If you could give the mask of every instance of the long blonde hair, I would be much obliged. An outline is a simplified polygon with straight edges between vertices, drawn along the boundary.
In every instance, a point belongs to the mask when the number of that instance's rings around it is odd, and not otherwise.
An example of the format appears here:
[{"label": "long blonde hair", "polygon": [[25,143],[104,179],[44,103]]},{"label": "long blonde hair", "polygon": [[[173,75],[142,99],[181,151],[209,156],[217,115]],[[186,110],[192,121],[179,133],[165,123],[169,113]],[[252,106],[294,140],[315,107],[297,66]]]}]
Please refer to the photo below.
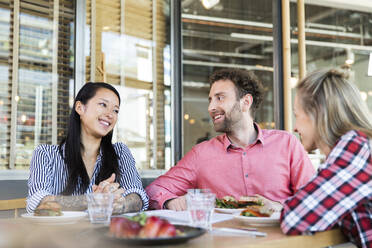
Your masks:
[{"label": "long blonde hair", "polygon": [[334,147],[338,139],[350,130],[356,130],[364,132],[371,140],[372,136],[372,117],[365,102],[362,99],[359,91],[356,86],[348,81],[346,75],[341,72],[334,69],[326,70],[319,70],[311,73],[296,86],[297,94],[303,109],[315,123],[318,140],[331,148]]}]

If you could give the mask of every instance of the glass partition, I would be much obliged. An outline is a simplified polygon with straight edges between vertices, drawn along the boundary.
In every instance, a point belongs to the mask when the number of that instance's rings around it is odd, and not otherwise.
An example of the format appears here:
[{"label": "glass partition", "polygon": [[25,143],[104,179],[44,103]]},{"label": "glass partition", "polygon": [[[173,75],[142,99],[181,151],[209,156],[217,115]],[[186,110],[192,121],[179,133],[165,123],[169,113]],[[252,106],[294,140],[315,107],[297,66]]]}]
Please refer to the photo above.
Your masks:
[{"label": "glass partition", "polygon": [[[357,85],[361,92],[363,100],[367,103],[368,107],[372,112],[372,77],[367,75],[368,67],[369,57],[372,52],[372,13],[358,10],[348,9],[343,9],[341,5],[338,8],[311,4],[305,4],[305,11],[306,54],[306,65],[307,73],[322,68],[336,67],[348,71],[351,80]],[[298,77],[297,48],[297,20],[296,3],[291,3],[292,53],[292,68],[294,83]]]},{"label": "glass partition", "polygon": [[265,90],[265,96],[263,105],[256,115],[256,120],[262,128],[275,128],[274,118],[273,61],[273,35],[272,0],[257,1],[251,0],[240,0],[234,1],[222,0],[213,5],[208,5],[209,1],[184,1],[182,5],[183,73],[183,135],[183,149],[185,154],[197,143],[217,135],[214,131],[212,123],[207,110],[208,104],[209,85],[208,80],[213,71],[224,68],[244,68],[252,71],[262,80]]}]

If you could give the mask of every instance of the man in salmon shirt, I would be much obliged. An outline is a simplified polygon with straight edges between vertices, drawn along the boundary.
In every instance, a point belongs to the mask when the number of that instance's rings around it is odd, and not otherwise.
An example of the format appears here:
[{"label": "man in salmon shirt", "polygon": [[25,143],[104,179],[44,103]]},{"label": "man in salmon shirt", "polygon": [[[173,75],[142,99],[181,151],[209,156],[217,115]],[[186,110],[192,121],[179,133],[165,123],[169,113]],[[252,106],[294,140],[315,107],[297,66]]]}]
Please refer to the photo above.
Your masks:
[{"label": "man in salmon shirt", "polygon": [[150,208],[156,209],[165,208],[176,210],[186,210],[186,202],[185,195],[188,189],[195,188],[209,188],[219,198],[229,195],[238,199],[242,196],[251,196],[258,194],[274,201],[283,202],[311,179],[315,171],[302,145],[295,136],[285,131],[261,129],[254,121],[255,112],[259,107],[263,99],[263,88],[261,82],[249,71],[237,69],[224,69],[215,72],[210,79],[209,107],[208,111],[213,121],[215,131],[223,134],[196,145],[173,167],[169,171],[152,182],[145,190],[150,198]]}]

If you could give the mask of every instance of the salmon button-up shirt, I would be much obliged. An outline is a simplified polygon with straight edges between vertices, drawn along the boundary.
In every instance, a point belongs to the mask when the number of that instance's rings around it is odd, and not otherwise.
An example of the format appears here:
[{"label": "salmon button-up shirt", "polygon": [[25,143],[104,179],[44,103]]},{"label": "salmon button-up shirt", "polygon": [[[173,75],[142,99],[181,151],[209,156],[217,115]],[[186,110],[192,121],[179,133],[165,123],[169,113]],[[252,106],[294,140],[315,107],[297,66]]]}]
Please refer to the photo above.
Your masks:
[{"label": "salmon button-up shirt", "polygon": [[282,202],[295,193],[300,187],[308,182],[314,174],[315,170],[299,140],[293,135],[285,131],[261,129],[255,124],[258,133],[256,141],[244,148],[234,147],[226,135],[224,134],[194,146],[179,162],[166,173],[158,178],[147,187],[146,191],[150,199],[150,208],[158,209],[163,208],[163,204],[168,200],[186,194],[188,189],[195,188],[209,188],[219,198],[229,195],[239,198],[245,196],[260,194],[272,200]]}]

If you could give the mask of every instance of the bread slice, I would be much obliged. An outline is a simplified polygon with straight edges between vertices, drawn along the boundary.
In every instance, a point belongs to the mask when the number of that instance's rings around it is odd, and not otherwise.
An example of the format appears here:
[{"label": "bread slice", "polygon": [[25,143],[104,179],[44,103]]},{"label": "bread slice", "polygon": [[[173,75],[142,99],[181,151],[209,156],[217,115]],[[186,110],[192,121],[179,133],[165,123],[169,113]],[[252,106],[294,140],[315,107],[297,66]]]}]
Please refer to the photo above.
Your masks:
[{"label": "bread slice", "polygon": [[34,216],[62,216],[61,207],[57,202],[46,202],[39,205],[39,206],[34,212]]}]

